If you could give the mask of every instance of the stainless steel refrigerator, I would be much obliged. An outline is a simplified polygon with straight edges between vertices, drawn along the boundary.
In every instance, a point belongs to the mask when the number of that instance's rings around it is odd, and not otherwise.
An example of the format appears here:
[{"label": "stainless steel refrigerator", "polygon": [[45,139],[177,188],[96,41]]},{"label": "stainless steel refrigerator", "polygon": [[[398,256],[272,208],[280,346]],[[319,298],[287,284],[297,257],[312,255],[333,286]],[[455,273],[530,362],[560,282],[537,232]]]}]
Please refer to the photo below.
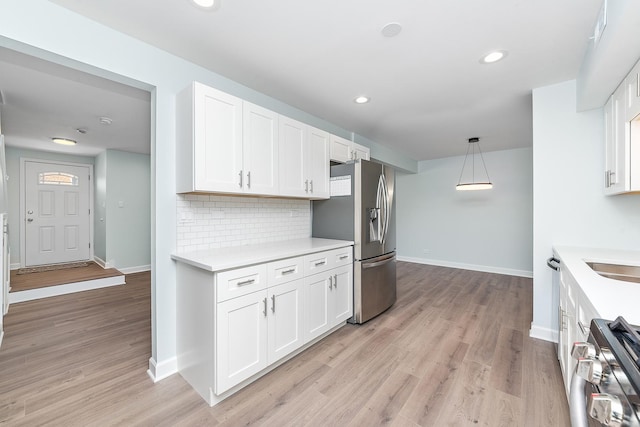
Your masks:
[{"label": "stainless steel refrigerator", "polygon": [[317,237],[350,240],[354,240],[354,317],[349,320],[353,323],[364,323],[392,306],[396,299],[396,251],[395,216],[395,172],[393,168],[373,161],[359,160],[352,163],[331,166],[331,198],[313,202],[312,236]]}]

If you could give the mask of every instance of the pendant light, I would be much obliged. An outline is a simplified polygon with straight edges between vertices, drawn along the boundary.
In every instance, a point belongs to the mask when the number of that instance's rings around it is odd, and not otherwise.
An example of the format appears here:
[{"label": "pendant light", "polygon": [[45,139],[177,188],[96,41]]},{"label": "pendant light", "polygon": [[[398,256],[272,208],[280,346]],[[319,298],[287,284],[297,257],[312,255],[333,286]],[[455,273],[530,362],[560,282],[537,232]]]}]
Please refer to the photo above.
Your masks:
[{"label": "pendant light", "polygon": [[[479,137],[468,138],[468,144],[467,151],[458,183],[456,186],[456,190],[482,190],[491,189],[493,186],[489,178],[485,163],[482,154],[479,143]],[[480,157],[486,178],[486,181],[476,181],[475,172],[476,145]],[[468,156],[470,151],[472,151],[471,176],[471,182],[462,183],[462,178],[464,174]]]}]

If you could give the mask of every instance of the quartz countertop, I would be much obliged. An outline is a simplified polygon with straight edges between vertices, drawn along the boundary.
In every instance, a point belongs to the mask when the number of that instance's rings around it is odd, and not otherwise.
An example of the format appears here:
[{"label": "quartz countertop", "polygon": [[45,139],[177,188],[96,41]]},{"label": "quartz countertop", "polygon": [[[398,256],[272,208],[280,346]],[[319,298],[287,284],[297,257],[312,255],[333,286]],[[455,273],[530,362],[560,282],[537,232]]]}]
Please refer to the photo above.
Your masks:
[{"label": "quartz countertop", "polygon": [[172,254],[172,259],[209,271],[213,272],[231,269],[249,265],[257,264],[329,250],[350,246],[355,243],[350,241],[314,238],[300,239],[281,241],[252,245],[239,246]]},{"label": "quartz countertop", "polygon": [[588,266],[585,262],[596,262],[627,265],[640,266],[640,251],[570,247],[566,246],[556,246],[554,251],[562,263],[569,271],[600,316],[605,319],[612,320],[621,315],[631,324],[640,325],[640,283],[629,282],[607,278],[599,275]]}]

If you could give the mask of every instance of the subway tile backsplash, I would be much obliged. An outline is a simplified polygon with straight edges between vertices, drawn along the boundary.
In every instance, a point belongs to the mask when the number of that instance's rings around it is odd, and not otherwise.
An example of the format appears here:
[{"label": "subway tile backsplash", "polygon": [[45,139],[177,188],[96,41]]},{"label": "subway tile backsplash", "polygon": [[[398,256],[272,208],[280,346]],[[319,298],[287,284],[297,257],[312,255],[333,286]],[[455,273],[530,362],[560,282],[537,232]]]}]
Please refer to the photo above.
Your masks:
[{"label": "subway tile backsplash", "polygon": [[177,252],[181,253],[198,250],[245,245],[309,237],[311,233],[311,223],[310,200],[245,197],[238,197],[211,195],[179,194],[177,198]]}]

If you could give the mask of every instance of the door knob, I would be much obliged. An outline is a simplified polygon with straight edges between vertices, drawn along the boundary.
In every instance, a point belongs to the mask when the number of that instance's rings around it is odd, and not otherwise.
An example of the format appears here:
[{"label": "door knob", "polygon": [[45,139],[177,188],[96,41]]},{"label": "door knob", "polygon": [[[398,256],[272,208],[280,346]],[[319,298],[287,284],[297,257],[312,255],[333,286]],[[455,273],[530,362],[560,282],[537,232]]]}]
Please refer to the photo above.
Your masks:
[{"label": "door knob", "polygon": [[28,218],[27,221],[29,222],[33,222],[33,218]]}]

